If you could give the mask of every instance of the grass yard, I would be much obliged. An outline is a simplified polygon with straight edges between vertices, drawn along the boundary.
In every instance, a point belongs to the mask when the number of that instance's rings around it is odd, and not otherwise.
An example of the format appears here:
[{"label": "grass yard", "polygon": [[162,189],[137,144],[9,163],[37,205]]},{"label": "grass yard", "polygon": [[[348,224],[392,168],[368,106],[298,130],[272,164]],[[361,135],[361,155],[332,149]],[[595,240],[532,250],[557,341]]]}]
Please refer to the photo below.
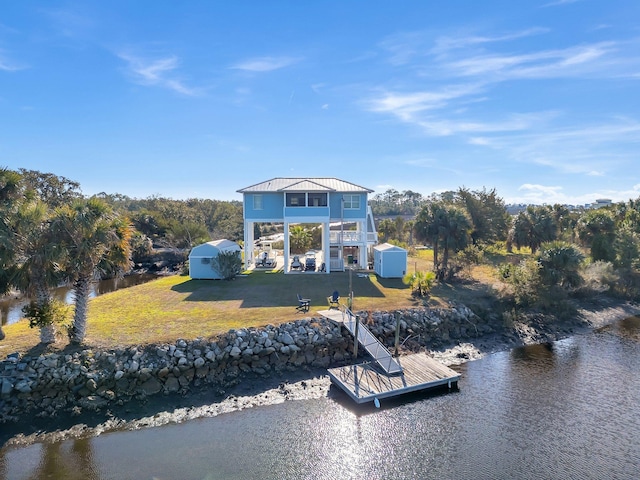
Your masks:
[{"label": "grass yard", "polygon": [[[232,329],[278,324],[313,315],[316,311],[328,308],[327,298],[335,289],[342,295],[341,303],[345,303],[351,283],[354,294],[353,310],[388,310],[419,306],[423,302],[411,296],[411,290],[398,279],[382,279],[373,274],[353,272],[333,272],[329,274],[317,274],[301,273],[286,275],[281,272],[253,270],[231,281],[213,280],[192,280],[186,276],[170,276],[102,295],[90,300],[86,345],[105,348],[121,346],[172,342],[179,338],[192,339],[199,337],[208,338]],[[26,320],[3,327],[7,337],[0,344],[0,357],[15,351],[25,352],[33,348],[38,352],[39,330],[29,328]],[[429,302],[434,305],[444,305],[447,299],[464,293],[460,288],[452,289],[446,286],[436,286]],[[420,251],[408,260],[409,271],[430,269],[432,260],[432,251]],[[297,293],[312,300],[309,314],[296,312]],[[61,335],[57,343],[49,348],[64,349],[68,343],[65,335]]]},{"label": "grass yard", "polygon": [[[254,270],[231,281],[213,280],[193,280],[186,276],[170,276],[102,295],[90,300],[86,341],[87,346],[110,347],[174,341],[178,338],[192,339],[199,337],[209,338],[233,328],[256,327],[271,323],[276,324],[314,315],[316,311],[328,308],[327,297],[336,289],[342,296],[341,302],[346,302],[350,281],[354,290],[354,309],[389,309],[418,305],[408,287],[399,279],[379,279],[374,275],[343,272],[333,272],[327,275],[302,273],[287,275],[277,272]],[[0,344],[0,356],[16,351],[24,352],[39,345],[39,329],[29,329],[26,320],[4,327],[6,338]],[[297,312],[297,293],[312,300],[309,314]],[[54,348],[64,348],[67,344],[67,338],[62,334]]]}]

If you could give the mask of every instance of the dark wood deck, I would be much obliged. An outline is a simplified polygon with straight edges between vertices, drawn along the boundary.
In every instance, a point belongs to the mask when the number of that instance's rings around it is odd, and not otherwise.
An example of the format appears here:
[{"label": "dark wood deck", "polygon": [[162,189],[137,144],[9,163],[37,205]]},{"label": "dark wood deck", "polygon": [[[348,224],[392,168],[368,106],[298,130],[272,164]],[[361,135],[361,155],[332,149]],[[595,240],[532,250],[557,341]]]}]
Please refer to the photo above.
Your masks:
[{"label": "dark wood deck", "polygon": [[402,367],[402,373],[393,375],[386,374],[375,362],[371,362],[329,369],[328,373],[333,383],[340,387],[357,403],[371,402],[377,399],[393,397],[412,392],[422,391],[444,386],[451,388],[457,384],[460,374],[430,357],[425,353],[397,357],[396,359]]}]

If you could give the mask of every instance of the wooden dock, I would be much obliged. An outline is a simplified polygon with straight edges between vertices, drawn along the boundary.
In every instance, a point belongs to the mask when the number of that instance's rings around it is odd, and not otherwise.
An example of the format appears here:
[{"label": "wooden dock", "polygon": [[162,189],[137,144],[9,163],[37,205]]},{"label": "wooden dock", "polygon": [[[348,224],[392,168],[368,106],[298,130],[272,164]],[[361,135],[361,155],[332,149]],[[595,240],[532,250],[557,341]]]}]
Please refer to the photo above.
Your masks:
[{"label": "wooden dock", "polygon": [[424,353],[396,357],[396,361],[402,366],[402,374],[389,375],[382,371],[375,362],[371,362],[329,369],[328,373],[332,382],[343,390],[357,403],[373,402],[377,399],[393,397],[409,393],[427,390],[445,386],[451,388],[456,387],[460,374],[438,362]]},{"label": "wooden dock", "polygon": [[[360,364],[329,369],[328,373],[331,381],[342,389],[357,403],[376,402],[380,399],[446,386],[451,388],[457,385],[460,374],[430,357],[425,353],[396,357],[392,357],[388,350],[366,329],[358,329],[358,340],[372,356],[373,361]],[[318,312],[323,316],[344,326],[350,333],[354,334],[354,318],[350,311],[344,310],[326,310]]]}]

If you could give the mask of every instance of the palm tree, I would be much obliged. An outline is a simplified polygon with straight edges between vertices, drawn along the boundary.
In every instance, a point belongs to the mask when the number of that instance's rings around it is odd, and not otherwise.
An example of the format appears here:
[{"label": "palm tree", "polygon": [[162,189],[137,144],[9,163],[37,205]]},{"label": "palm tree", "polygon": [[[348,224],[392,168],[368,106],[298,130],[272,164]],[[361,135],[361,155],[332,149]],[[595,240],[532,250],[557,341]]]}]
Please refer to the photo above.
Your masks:
[{"label": "palm tree", "polygon": [[547,280],[547,284],[552,285],[558,285],[564,288],[579,286],[582,280],[579,272],[584,256],[577,247],[569,243],[561,241],[553,241],[541,245],[539,258],[541,267],[541,275]]},{"label": "palm tree", "polygon": [[103,201],[94,197],[87,200],[79,200],[68,206],[63,206],[57,209],[53,225],[54,232],[60,238],[65,251],[64,265],[67,279],[72,283],[75,296],[74,318],[71,333],[71,341],[75,343],[83,343],[86,331],[87,308],[92,282],[105,273],[117,272],[130,266],[130,245],[131,227],[125,219],[119,216]]},{"label": "palm tree", "polygon": [[414,224],[415,235],[417,240],[431,242],[434,254],[433,259],[433,267],[434,271],[438,271],[439,265],[440,229],[440,225],[444,222],[444,218],[446,214],[446,208],[444,204],[440,202],[430,202],[422,208],[418,214]]},{"label": "palm tree", "polygon": [[[415,224],[416,239],[421,240],[431,240],[434,252],[434,269],[437,278],[441,280],[452,275],[448,265],[451,254],[463,249],[468,245],[470,237],[471,223],[465,212],[456,207],[438,202],[432,202],[423,208],[416,219]],[[442,258],[438,255],[442,249]]]},{"label": "palm tree", "polygon": [[435,276],[434,272],[423,272],[417,271],[417,272],[405,274],[402,280],[404,284],[409,285],[412,289],[412,293],[417,296],[423,297],[429,294],[435,282]]},{"label": "palm tree", "polygon": [[578,225],[579,237],[583,244],[589,247],[592,259],[596,261],[600,260],[614,262],[615,260],[615,252],[614,245],[616,230],[616,225],[615,220],[611,211],[607,209],[598,209],[589,211],[582,216]]},{"label": "palm tree", "polygon": [[552,241],[556,239],[558,230],[550,207],[546,206],[530,206],[524,211],[519,213],[515,219],[509,233],[508,243],[515,245],[519,249],[526,246],[535,254],[542,243]]},{"label": "palm tree", "polygon": [[[36,200],[22,202],[9,218],[5,218],[0,224],[0,252],[2,252],[2,263],[11,265],[10,284],[33,299],[31,312],[50,312],[54,310],[50,292],[50,288],[58,285],[61,278],[59,264],[62,252],[50,229],[49,209],[43,202]],[[40,343],[53,343],[55,339],[55,324],[51,322],[54,317],[47,315],[36,315],[32,319],[32,326],[40,326]]]},{"label": "palm tree", "polygon": [[311,245],[312,240],[312,236],[310,232],[305,228],[301,225],[295,225],[290,228],[291,248],[292,253],[304,253]]},{"label": "palm tree", "polygon": [[382,236],[381,241],[386,242],[392,237],[395,232],[396,227],[394,222],[390,219],[382,219],[379,223],[377,229],[378,233]]},{"label": "palm tree", "polygon": [[442,280],[447,276],[451,276],[454,272],[449,272],[448,263],[451,252],[455,253],[467,247],[470,239],[471,223],[467,215],[460,209],[454,207],[447,209],[447,214],[444,219],[445,221],[440,228],[440,232],[443,248],[442,265],[441,270],[437,272],[438,278]]},{"label": "palm tree", "polygon": [[[4,168],[0,168],[0,232],[7,232],[6,224],[10,222],[11,211],[20,195],[20,183],[21,177],[19,173]],[[11,288],[10,280],[14,265],[12,255],[0,243],[0,294],[6,294]],[[0,340],[6,338],[0,322]]]}]

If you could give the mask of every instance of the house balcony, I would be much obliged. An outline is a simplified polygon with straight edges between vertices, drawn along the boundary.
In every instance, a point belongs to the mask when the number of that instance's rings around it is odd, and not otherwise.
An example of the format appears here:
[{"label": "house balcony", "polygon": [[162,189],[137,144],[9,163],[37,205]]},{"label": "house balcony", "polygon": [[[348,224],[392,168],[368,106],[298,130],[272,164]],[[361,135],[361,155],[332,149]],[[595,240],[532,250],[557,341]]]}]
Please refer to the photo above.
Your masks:
[{"label": "house balcony", "polygon": [[292,206],[288,207],[284,207],[283,214],[284,220],[293,221],[298,218],[314,220],[319,222],[328,221],[330,215],[330,211],[329,207],[309,206],[297,206],[295,207]]},{"label": "house balcony", "polygon": [[344,245],[349,246],[351,245],[356,246],[364,243],[376,245],[377,243],[377,232],[370,232],[352,231],[330,231],[330,245]]}]

